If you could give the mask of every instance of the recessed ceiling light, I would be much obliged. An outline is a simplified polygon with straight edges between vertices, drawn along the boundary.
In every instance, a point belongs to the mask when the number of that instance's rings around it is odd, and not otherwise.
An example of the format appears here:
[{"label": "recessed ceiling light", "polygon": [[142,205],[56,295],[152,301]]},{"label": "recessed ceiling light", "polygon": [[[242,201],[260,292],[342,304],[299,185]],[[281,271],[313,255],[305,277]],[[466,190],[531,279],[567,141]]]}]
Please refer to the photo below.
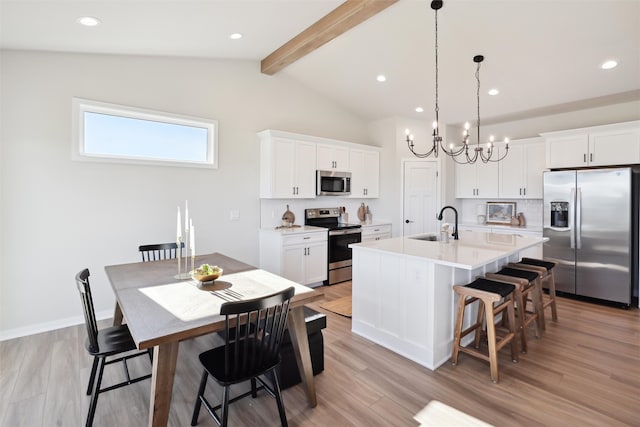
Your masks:
[{"label": "recessed ceiling light", "polygon": [[613,60],[609,60],[602,63],[601,68],[606,70],[609,69],[615,68],[618,64],[617,61]]},{"label": "recessed ceiling light", "polygon": [[229,37],[234,40],[237,40],[242,38],[244,36],[240,33],[234,33],[229,36]]},{"label": "recessed ceiling light", "polygon": [[416,107],[415,110],[416,112],[420,113],[424,112],[424,109],[421,107]]},{"label": "recessed ceiling light", "polygon": [[83,16],[85,17],[80,17],[75,21],[79,24],[90,27],[99,25],[101,22],[98,18],[87,16]]},{"label": "recessed ceiling light", "polygon": [[386,80],[386,76],[382,75],[378,75],[376,78],[377,81],[380,82],[385,82]]},{"label": "recessed ceiling light", "polygon": [[493,88],[488,91],[488,93],[489,95],[494,96],[499,94],[499,90],[494,88]]}]

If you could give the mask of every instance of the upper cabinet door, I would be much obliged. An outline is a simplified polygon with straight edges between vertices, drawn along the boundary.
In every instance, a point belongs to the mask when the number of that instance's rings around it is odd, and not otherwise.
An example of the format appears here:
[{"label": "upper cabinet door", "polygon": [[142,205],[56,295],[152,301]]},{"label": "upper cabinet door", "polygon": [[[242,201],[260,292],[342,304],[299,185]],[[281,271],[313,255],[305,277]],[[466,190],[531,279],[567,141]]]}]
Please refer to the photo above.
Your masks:
[{"label": "upper cabinet door", "polygon": [[543,187],[542,179],[545,166],[545,145],[540,138],[532,138],[525,140],[513,141],[510,146],[508,155],[503,160],[499,162],[499,198],[513,198],[542,199]]},{"label": "upper cabinet door", "polygon": [[[499,197],[498,185],[499,175],[499,162],[489,162],[485,164],[480,161],[476,162],[477,172],[477,186],[476,197],[481,198],[495,198]],[[496,154],[501,155],[498,151]]]},{"label": "upper cabinet door", "polygon": [[589,134],[589,159],[590,165],[597,166],[619,165],[634,164],[640,163],[640,130],[636,129],[621,130],[604,132],[595,132]]},{"label": "upper cabinet door", "polygon": [[351,149],[349,155],[351,178],[351,198],[375,198],[379,197],[379,152],[371,150],[361,150]]},{"label": "upper cabinet door", "polygon": [[523,154],[524,176],[524,183],[523,197],[530,199],[543,199],[543,173],[545,169],[545,144],[542,142],[525,145]]},{"label": "upper cabinet door", "polygon": [[456,198],[476,198],[477,184],[476,165],[460,164],[455,163],[455,176]]},{"label": "upper cabinet door", "polygon": [[575,135],[547,138],[547,166],[551,169],[555,168],[578,167],[583,167],[588,165],[588,133]]},{"label": "upper cabinet door", "polygon": [[521,198],[523,195],[523,179],[524,173],[523,168],[524,146],[519,144],[511,143],[509,149],[507,156],[499,162],[499,197],[504,198]]},{"label": "upper cabinet door", "polygon": [[294,180],[296,188],[296,193],[295,197],[302,198],[316,198],[316,172],[314,168],[316,161],[316,144],[304,141],[296,141],[295,163]]},{"label": "upper cabinet door", "polygon": [[316,154],[317,158],[316,163],[316,167],[318,170],[337,171],[349,171],[349,150],[347,147],[343,147],[327,144],[316,144]]},{"label": "upper cabinet door", "polygon": [[261,196],[263,197],[286,198],[295,196],[295,178],[296,142],[292,140],[278,139],[274,139],[263,148],[270,151],[268,154],[270,161],[268,167],[270,171],[270,185]]}]

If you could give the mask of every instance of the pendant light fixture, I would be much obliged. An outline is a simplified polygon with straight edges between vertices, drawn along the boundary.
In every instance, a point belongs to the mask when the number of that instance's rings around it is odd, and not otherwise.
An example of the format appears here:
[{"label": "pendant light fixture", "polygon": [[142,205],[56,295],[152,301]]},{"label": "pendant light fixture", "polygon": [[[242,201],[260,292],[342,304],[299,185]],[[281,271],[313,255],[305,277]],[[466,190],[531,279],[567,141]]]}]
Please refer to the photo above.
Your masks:
[{"label": "pendant light fixture", "polygon": [[480,143],[480,66],[484,59],[483,55],[476,55],[473,59],[477,66],[475,75],[477,83],[477,139],[475,147],[470,148],[469,143],[469,130],[470,126],[468,122],[465,125],[462,140],[456,148],[453,143],[449,144],[448,150],[443,142],[443,138],[439,135],[439,91],[438,46],[438,21],[437,17],[438,11],[443,5],[443,0],[433,0],[430,7],[434,10],[435,20],[435,121],[433,122],[432,145],[428,152],[422,153],[416,151],[415,149],[413,136],[407,128],[406,133],[406,140],[409,149],[413,155],[419,158],[425,158],[432,155],[437,158],[440,149],[457,163],[464,164],[473,164],[480,159],[483,163],[492,162],[497,162],[505,158],[508,152],[508,139],[505,137],[505,150],[502,156],[494,157],[495,149],[493,136],[490,136],[489,140],[486,145],[486,150]]}]

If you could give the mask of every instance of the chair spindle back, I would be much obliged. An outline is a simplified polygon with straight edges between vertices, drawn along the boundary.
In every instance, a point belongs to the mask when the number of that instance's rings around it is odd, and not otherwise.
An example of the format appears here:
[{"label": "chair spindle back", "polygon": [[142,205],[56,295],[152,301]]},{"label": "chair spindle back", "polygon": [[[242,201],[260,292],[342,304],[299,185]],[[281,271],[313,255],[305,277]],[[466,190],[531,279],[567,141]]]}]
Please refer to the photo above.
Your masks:
[{"label": "chair spindle back", "polygon": [[[224,303],[221,307],[221,314],[225,316],[225,375],[235,376],[241,372],[255,372],[278,361],[280,348],[286,327],[290,301],[296,290],[291,287],[283,291],[263,298],[251,300]],[[235,327],[235,334],[231,331]]]},{"label": "chair spindle back", "polygon": [[88,350],[91,352],[99,352],[99,347],[97,337],[98,333],[98,329],[89,281],[90,274],[88,269],[85,269],[77,274],[75,278],[78,290],[80,294],[85,320],[90,348]]},{"label": "chair spindle back", "polygon": [[182,255],[182,248],[184,248],[184,242],[180,242],[180,250],[179,252],[177,243],[169,243],[145,245],[138,246],[143,262],[163,260],[166,259],[174,259]]}]

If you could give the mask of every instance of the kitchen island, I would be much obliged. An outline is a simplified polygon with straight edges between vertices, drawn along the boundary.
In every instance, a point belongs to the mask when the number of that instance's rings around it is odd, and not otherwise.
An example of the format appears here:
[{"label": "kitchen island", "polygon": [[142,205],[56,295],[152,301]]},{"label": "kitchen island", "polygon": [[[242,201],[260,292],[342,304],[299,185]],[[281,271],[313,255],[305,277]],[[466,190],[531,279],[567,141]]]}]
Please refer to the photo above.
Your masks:
[{"label": "kitchen island", "polygon": [[[449,240],[448,244],[431,240],[433,236],[401,237],[351,245],[353,253],[352,304],[352,331],[430,369],[434,370],[450,358],[455,318],[455,300],[452,286],[469,283],[479,276],[496,271],[509,262],[518,262],[521,251],[543,244],[544,238],[491,233],[461,231],[459,240]],[[462,344],[467,344],[473,339],[470,334]],[[476,318],[473,312],[464,319]],[[468,310],[476,310],[473,304]]]}]

